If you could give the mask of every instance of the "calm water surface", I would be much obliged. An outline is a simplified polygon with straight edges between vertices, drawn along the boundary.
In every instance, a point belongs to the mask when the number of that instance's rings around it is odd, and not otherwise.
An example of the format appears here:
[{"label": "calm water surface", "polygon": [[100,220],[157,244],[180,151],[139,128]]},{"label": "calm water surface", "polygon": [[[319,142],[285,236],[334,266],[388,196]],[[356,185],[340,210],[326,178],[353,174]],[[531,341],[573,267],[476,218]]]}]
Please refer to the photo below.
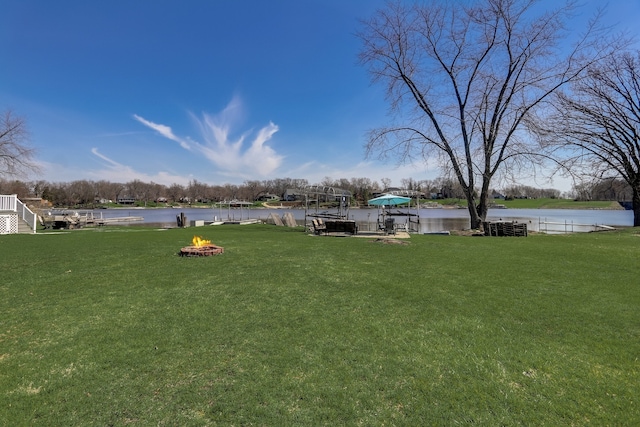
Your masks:
[{"label": "calm water surface", "polygon": [[[593,225],[622,226],[633,226],[633,212],[622,210],[579,210],[557,209],[490,209],[487,217],[488,221],[514,221],[528,223],[528,230],[553,232],[572,231],[591,231]],[[185,213],[188,221],[197,220],[212,221],[219,220],[268,219],[272,212],[281,217],[289,211],[301,225],[305,220],[305,209],[255,209],[195,208],[175,209],[171,208],[153,209],[119,209],[95,210],[94,215],[99,217],[108,218],[131,216],[144,217],[144,223],[151,224],[176,225],[176,216]],[[470,224],[467,209],[413,209],[408,212],[419,215],[419,233],[469,229]],[[361,230],[376,229],[380,211],[372,207],[372,209],[350,209],[348,217],[358,222]],[[404,224],[409,220],[409,216],[394,216],[396,223]],[[337,213],[334,209],[318,213]],[[415,222],[417,217],[413,216],[411,220]]]}]

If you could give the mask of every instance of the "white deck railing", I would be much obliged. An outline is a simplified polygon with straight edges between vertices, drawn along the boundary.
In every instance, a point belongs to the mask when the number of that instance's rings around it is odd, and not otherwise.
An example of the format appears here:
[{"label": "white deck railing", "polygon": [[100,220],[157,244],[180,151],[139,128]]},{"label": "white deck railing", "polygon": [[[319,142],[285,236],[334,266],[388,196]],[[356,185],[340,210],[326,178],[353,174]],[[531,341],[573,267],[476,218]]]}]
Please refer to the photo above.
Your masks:
[{"label": "white deck railing", "polygon": [[15,199],[17,200],[17,211],[19,215],[29,226],[33,233],[36,233],[37,223],[37,215],[33,212],[23,203],[19,199]]},{"label": "white deck railing", "polygon": [[0,195],[0,211],[8,211],[17,213],[20,219],[24,220],[29,226],[33,233],[36,233],[37,223],[37,215],[31,211],[28,207],[17,198],[17,195]]},{"label": "white deck railing", "polygon": [[17,195],[13,194],[15,195],[0,195],[0,211],[6,211],[17,212]]}]

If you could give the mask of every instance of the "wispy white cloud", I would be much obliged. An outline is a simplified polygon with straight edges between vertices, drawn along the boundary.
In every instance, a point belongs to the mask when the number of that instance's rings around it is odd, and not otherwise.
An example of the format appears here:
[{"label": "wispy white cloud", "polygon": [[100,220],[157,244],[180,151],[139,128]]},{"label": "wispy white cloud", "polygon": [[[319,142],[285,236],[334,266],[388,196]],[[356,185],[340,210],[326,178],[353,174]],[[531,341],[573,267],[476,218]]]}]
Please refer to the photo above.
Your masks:
[{"label": "wispy white cloud", "polygon": [[277,154],[271,147],[266,144],[278,130],[277,126],[271,122],[259,131],[248,148],[244,147],[247,134],[242,135],[233,140],[224,126],[219,125],[213,121],[211,116],[204,114],[200,122],[204,140],[203,144],[196,144],[197,148],[214,164],[224,171],[242,174],[248,171],[255,172],[260,175],[266,176],[273,172],[281,165],[283,157]]},{"label": "wispy white cloud", "polygon": [[201,154],[219,169],[218,173],[223,175],[240,177],[244,176],[249,177],[257,175],[265,177],[274,173],[282,164],[284,157],[276,152],[268,143],[279,129],[277,125],[271,122],[254,133],[249,130],[234,136],[234,127],[242,116],[242,103],[238,97],[234,97],[224,110],[216,115],[203,113],[201,117],[190,114],[200,131],[202,142],[176,136],[169,126],[154,123],[137,115],[133,115],[136,120],[167,138],[180,143],[183,148]]},{"label": "wispy white cloud", "polygon": [[394,165],[386,164],[376,161],[364,161],[351,164],[330,164],[314,161],[301,164],[290,170],[285,172],[284,176],[300,177],[306,179],[309,183],[316,184],[321,182],[327,177],[334,179],[368,178],[381,184],[383,178],[391,180],[391,186],[401,186],[403,179],[412,178],[416,180],[429,179],[435,179],[438,175],[439,169],[423,164],[416,164]]},{"label": "wispy white cloud", "polygon": [[92,154],[93,154],[98,157],[104,161],[112,168],[121,168],[124,166],[107,157],[99,153],[98,149],[94,147],[94,148],[91,149]]},{"label": "wispy white cloud", "polygon": [[140,116],[134,114],[134,118],[141,123],[157,132],[161,135],[169,139],[179,143],[184,149],[190,150],[191,148],[188,142],[185,140],[176,136],[172,131],[171,127],[161,124],[157,124],[147,120]]}]

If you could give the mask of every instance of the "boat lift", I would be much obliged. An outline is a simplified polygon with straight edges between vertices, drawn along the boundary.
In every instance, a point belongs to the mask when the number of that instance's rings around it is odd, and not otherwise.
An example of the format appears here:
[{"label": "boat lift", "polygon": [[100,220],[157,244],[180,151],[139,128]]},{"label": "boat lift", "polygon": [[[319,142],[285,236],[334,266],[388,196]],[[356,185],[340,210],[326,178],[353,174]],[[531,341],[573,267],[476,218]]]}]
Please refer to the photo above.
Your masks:
[{"label": "boat lift", "polygon": [[[305,226],[308,226],[309,222],[308,218],[321,218],[333,220],[347,220],[348,218],[352,195],[350,191],[330,186],[314,185],[308,185],[300,190],[305,199]],[[328,203],[333,208],[337,208],[337,213],[331,213],[324,209]],[[325,206],[321,206],[322,202]]]}]

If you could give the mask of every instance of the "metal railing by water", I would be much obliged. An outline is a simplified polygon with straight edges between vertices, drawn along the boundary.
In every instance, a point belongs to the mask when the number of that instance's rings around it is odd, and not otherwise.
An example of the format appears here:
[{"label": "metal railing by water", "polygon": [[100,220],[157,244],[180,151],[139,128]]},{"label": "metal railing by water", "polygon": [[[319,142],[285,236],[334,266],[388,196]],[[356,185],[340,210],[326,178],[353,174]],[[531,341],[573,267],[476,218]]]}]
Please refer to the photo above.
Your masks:
[{"label": "metal railing by water", "polygon": [[613,230],[616,228],[601,224],[583,224],[565,220],[564,222],[559,222],[549,221],[545,218],[544,220],[539,219],[539,231],[548,234],[563,234],[581,232],[587,232],[600,231]]}]

